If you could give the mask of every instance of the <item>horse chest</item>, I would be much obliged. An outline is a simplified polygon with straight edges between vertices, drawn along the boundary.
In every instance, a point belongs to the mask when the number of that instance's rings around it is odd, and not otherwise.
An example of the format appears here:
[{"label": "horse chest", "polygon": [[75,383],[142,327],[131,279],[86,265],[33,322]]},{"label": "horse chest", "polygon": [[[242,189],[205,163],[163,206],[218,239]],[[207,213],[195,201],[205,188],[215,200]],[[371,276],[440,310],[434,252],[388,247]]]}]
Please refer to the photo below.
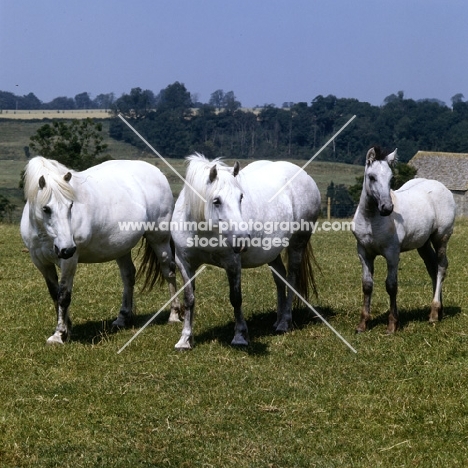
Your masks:
[{"label": "horse chest", "polygon": [[385,218],[379,216],[380,217],[371,220],[355,219],[355,226],[353,232],[357,240],[366,250],[381,254],[391,245],[397,242],[397,235],[395,223],[390,222],[390,218]]}]

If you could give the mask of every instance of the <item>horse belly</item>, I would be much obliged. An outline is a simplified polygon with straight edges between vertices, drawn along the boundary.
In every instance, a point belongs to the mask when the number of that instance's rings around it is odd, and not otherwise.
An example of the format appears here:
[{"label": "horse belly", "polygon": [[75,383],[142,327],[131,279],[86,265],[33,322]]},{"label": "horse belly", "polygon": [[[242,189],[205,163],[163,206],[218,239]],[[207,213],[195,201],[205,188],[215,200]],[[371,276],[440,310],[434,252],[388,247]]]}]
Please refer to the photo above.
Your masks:
[{"label": "horse belly", "polygon": [[280,255],[282,251],[288,244],[284,245],[284,239],[280,239],[283,243],[278,246],[271,245],[274,239],[266,237],[263,238],[254,238],[250,240],[255,243],[255,239],[258,239],[259,246],[252,246],[252,242],[249,248],[241,254],[241,260],[242,268],[256,268],[271,262]]},{"label": "horse belly", "polygon": [[432,219],[428,219],[424,220],[420,220],[424,222],[417,225],[411,224],[405,226],[401,226],[399,230],[400,248],[401,252],[417,249],[423,246],[429,239],[434,230],[433,226]]},{"label": "horse belly", "polygon": [[77,252],[79,263],[102,263],[114,260],[123,256],[132,250],[132,248],[136,246],[140,237],[135,237],[128,239],[121,239],[117,242],[99,241],[94,241],[87,246],[77,246]]}]

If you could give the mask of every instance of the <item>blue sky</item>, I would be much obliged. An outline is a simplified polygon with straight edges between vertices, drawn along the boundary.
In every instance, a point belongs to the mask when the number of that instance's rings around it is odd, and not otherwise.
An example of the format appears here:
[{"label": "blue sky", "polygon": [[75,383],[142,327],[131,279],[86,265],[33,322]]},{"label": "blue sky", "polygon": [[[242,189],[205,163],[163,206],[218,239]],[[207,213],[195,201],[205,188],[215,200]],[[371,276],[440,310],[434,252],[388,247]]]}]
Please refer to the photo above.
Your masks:
[{"label": "blue sky", "polygon": [[244,107],[267,104],[281,106],[283,102],[310,102],[318,95],[354,98],[380,106],[386,96],[402,90],[408,99],[437,98],[449,104],[451,96],[462,92],[468,101],[468,3],[464,0],[316,0],[66,0],[0,0],[0,90],[22,95],[32,92],[45,103],[58,96],[73,97],[80,92],[89,92],[93,98],[96,94],[114,92],[117,97],[135,87],[157,92],[176,81],[180,82],[202,102],[207,102],[215,90],[233,91]]}]

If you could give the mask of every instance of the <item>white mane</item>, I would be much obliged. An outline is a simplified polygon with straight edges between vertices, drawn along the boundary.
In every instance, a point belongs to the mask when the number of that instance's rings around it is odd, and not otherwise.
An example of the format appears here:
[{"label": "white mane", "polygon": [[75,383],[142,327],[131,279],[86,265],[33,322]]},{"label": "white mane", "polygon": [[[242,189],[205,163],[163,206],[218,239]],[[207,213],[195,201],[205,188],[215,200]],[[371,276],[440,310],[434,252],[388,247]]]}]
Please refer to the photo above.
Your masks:
[{"label": "white mane", "polygon": [[[229,187],[239,187],[237,180],[232,173],[232,169],[218,158],[210,161],[198,152],[187,157],[188,165],[186,173],[186,183],[184,188],[187,216],[191,219],[198,222],[204,221],[212,218],[213,212],[213,205],[212,201],[215,193],[219,193],[221,189],[226,190],[226,195],[229,196]],[[210,182],[210,171],[216,165],[217,173],[217,178],[212,182]],[[207,201],[203,201],[200,195]]]},{"label": "white mane", "polygon": [[[52,194],[61,199],[74,200],[75,195],[72,186],[63,177],[68,173],[75,173],[55,160],[49,160],[41,156],[35,156],[28,164],[25,169],[24,182],[24,192],[26,200],[33,206],[37,204],[39,206],[46,205]],[[41,189],[39,185],[39,181],[42,176],[45,182],[45,186]]]}]

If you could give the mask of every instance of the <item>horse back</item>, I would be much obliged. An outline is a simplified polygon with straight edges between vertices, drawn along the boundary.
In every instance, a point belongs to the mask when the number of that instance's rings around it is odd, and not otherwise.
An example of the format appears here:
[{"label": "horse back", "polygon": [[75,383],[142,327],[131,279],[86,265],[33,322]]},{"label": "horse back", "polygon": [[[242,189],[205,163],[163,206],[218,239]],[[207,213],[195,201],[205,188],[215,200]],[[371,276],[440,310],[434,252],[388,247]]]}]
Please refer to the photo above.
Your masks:
[{"label": "horse back", "polygon": [[250,206],[251,210],[258,211],[258,218],[282,215],[286,219],[297,220],[301,219],[308,220],[316,220],[320,210],[320,193],[314,180],[301,168],[291,163],[284,161],[263,161],[253,162],[240,172],[240,184],[244,192],[245,207]]}]

